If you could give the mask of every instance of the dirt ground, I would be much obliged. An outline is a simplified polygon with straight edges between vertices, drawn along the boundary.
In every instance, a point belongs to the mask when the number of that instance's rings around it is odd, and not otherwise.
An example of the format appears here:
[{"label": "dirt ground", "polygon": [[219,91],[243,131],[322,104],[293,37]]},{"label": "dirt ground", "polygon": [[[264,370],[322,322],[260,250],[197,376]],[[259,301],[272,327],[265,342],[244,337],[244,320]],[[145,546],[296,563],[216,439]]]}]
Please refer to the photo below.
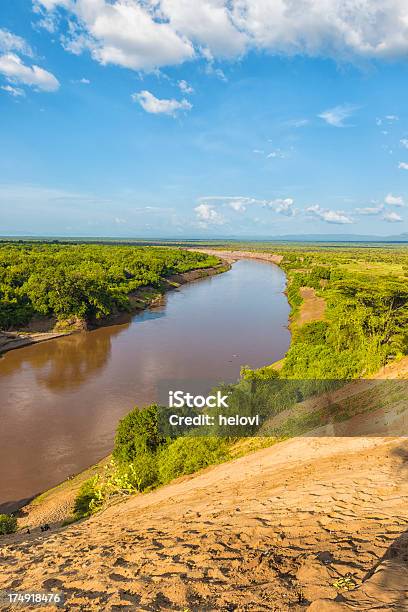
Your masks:
[{"label": "dirt ground", "polygon": [[323,298],[316,296],[314,288],[304,287],[300,287],[300,294],[303,299],[300,309],[299,317],[296,320],[296,324],[300,326],[307,323],[324,319],[326,304],[325,300]]},{"label": "dirt ground", "polygon": [[2,538],[0,561],[0,589],[38,590],[59,589],[67,594],[70,610],[273,610],[304,610],[313,603],[311,610],[408,610],[407,530],[408,484],[408,444],[401,438],[298,438],[257,452],[182,480],[148,494],[136,496],[81,523],[43,533],[13,535]]}]

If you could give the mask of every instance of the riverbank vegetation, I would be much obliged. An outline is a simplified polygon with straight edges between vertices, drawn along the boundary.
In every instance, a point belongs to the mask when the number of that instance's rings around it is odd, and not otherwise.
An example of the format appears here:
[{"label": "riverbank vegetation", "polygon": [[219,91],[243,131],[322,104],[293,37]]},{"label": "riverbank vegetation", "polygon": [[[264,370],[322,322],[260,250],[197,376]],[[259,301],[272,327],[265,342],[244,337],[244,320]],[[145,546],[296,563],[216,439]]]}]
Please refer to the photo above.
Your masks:
[{"label": "riverbank vegetation", "polygon": [[77,520],[87,517],[97,511],[112,498],[151,490],[178,477],[196,472],[205,467],[226,461],[230,456],[228,441],[211,436],[197,437],[182,436],[174,438],[164,435],[159,422],[160,409],[156,404],[141,409],[135,408],[119,422],[111,461],[105,468],[105,474],[92,476],[81,487],[75,501],[73,519]]},{"label": "riverbank vegetation", "polygon": [[209,268],[220,263],[216,257],[175,248],[167,248],[82,244],[67,245],[44,243],[6,243],[0,243],[0,330],[8,330],[23,326],[36,316],[55,317],[59,322],[72,320],[97,321],[114,313],[131,309],[129,295],[146,286],[160,288],[165,278],[173,274],[179,274],[194,269]]},{"label": "riverbank vegetation", "polygon": [[[291,321],[292,341],[278,376],[282,378],[348,379],[367,376],[393,360],[408,353],[408,247],[318,247],[311,246],[285,247],[276,250],[283,258],[280,264],[287,276],[287,294],[291,309]],[[304,288],[311,288],[315,295],[325,301],[326,307],[322,319],[301,325],[297,323],[304,299]]]}]

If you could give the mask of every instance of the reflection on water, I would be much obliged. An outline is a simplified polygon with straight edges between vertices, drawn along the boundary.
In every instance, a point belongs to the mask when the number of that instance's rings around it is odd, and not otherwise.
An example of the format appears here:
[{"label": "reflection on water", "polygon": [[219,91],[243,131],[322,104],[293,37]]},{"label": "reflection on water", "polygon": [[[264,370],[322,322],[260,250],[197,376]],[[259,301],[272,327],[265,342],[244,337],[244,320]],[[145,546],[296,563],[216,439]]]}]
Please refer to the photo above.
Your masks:
[{"label": "reflection on water", "polygon": [[157,400],[157,383],[164,379],[205,379],[215,381],[233,381],[238,378],[241,365],[260,366],[281,358],[287,349],[290,340],[287,324],[289,308],[284,294],[285,278],[280,269],[270,264],[253,260],[237,262],[228,273],[189,284],[169,294],[162,305],[133,317],[130,322],[70,336],[8,352],[0,361],[0,466],[8,465],[0,481],[0,503],[25,498],[56,484],[68,476],[95,462],[110,451],[117,421],[135,405],[142,405]]},{"label": "reflection on water", "polygon": [[52,390],[61,390],[77,386],[88,380],[93,376],[103,374],[103,370],[110,358],[111,346],[111,337],[125,330],[118,328],[111,328],[109,334],[96,335],[90,351],[88,350],[86,332],[66,337],[55,343],[51,342],[47,343],[47,350],[40,353],[32,353],[27,360],[31,367],[36,368],[36,379],[39,385],[44,385]]}]

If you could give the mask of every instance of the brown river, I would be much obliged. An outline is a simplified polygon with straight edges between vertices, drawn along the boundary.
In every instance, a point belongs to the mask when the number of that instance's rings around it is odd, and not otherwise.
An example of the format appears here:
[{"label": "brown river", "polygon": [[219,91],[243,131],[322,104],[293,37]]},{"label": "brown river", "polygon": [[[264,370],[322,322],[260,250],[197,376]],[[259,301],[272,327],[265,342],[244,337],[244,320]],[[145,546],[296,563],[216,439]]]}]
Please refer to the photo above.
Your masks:
[{"label": "brown river", "polygon": [[36,494],[45,490],[98,461],[111,451],[117,421],[136,405],[140,406],[157,400],[157,385],[161,380],[182,379],[208,379],[217,382],[232,382],[237,379],[242,365],[257,367],[271,363],[283,357],[290,343],[290,334],[287,327],[289,308],[285,295],[285,275],[277,266],[263,261],[239,260],[228,272],[185,285],[167,294],[162,305],[133,316],[126,322],[33,345],[6,353],[0,360],[0,509],[10,509]]}]

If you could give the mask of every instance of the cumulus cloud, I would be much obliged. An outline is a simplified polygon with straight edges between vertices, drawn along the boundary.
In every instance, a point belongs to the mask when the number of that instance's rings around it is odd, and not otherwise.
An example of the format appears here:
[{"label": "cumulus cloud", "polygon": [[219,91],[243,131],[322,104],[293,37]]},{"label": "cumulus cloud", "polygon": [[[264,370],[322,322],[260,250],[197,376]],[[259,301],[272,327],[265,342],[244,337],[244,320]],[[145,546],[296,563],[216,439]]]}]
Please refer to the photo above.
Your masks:
[{"label": "cumulus cloud", "polygon": [[328,124],[339,128],[348,126],[344,122],[355,112],[356,108],[355,106],[347,105],[338,105],[319,114],[318,117],[324,120]]},{"label": "cumulus cloud", "polygon": [[187,81],[183,80],[179,80],[181,81],[178,81],[178,85],[181,91],[186,94],[192,94],[195,92],[194,91],[193,87],[188,84]]},{"label": "cumulus cloud", "polygon": [[306,208],[306,212],[311,214],[316,217],[328,223],[337,224],[350,224],[354,222],[347,214],[342,211],[336,211],[328,209],[324,209],[318,205],[313,205]]},{"label": "cumulus cloud", "polygon": [[399,162],[398,167],[399,169],[408,170],[408,163],[404,162]]},{"label": "cumulus cloud", "polygon": [[144,90],[138,93],[135,93],[131,96],[134,101],[139,103],[146,112],[154,114],[165,114],[175,116],[177,112],[182,110],[189,111],[192,107],[191,103],[184,99],[180,101],[173,99],[162,99],[156,98],[151,92]]},{"label": "cumulus cloud", "polygon": [[245,32],[245,28],[240,28],[234,17],[234,3],[222,0],[200,0],[200,2],[191,2],[191,0],[161,0],[161,8],[164,16],[168,18],[171,25],[176,31],[180,32],[196,45],[207,51],[207,58],[229,58],[236,57],[244,53],[249,42],[249,33]]},{"label": "cumulus cloud", "polygon": [[241,198],[239,199],[235,199],[229,202],[230,209],[231,208],[237,212],[245,212],[247,205],[247,199],[245,198]]},{"label": "cumulus cloud", "polygon": [[207,196],[199,198],[198,201],[206,204],[210,203],[211,207],[220,206],[230,208],[236,212],[245,212],[250,207],[259,207],[273,210],[278,213],[288,216],[293,216],[297,211],[294,207],[294,200],[291,198],[280,198],[268,200],[244,196]]},{"label": "cumulus cloud", "polygon": [[32,56],[33,54],[31,49],[27,42],[21,37],[16,35],[5,29],[0,28],[0,52],[6,52],[14,51],[22,54],[28,56]]},{"label": "cumulus cloud", "polygon": [[402,197],[400,196],[395,196],[390,193],[385,197],[385,203],[392,206],[400,206],[398,207],[404,206],[404,201]]},{"label": "cumulus cloud", "polygon": [[392,58],[405,57],[408,51],[408,6],[405,0],[388,0],[385,10],[383,0],[349,0],[342,2],[335,0],[281,0],[275,3],[264,0],[202,0],[196,2],[182,0],[34,0],[37,11],[41,11],[43,22],[47,15],[64,10],[75,25],[70,32],[67,47],[79,51],[88,48],[96,60],[103,64],[111,63],[138,70],[151,70],[162,66],[179,64],[195,57],[203,56],[210,61],[219,58],[237,58],[252,49],[265,51],[274,54],[321,56],[351,60],[355,58]]},{"label": "cumulus cloud", "polygon": [[408,149],[408,138],[404,138],[400,140],[400,143],[403,147]]},{"label": "cumulus cloud", "polygon": [[296,212],[296,210],[294,207],[294,200],[291,198],[287,198],[283,199],[278,199],[274,202],[276,206],[275,210],[276,210],[277,213],[287,216],[294,216]]},{"label": "cumulus cloud", "polygon": [[403,220],[401,216],[395,212],[388,212],[384,214],[383,218],[385,221],[393,223],[398,222],[402,222]]},{"label": "cumulus cloud", "polygon": [[255,199],[255,198],[243,196],[221,196],[214,195],[210,196],[204,196],[199,198],[197,202],[207,205],[209,204],[212,209],[216,206],[221,206],[225,207],[230,208],[236,212],[245,212],[249,206],[257,203],[260,204],[264,204],[264,201]]},{"label": "cumulus cloud", "polygon": [[193,57],[195,52],[192,43],[183,34],[179,34],[163,15],[161,8],[157,2],[139,2],[135,0],[116,0],[112,2],[105,0],[78,0],[74,3],[67,0],[38,0],[37,5],[49,11],[64,7],[71,18],[69,31],[63,40],[66,49],[77,54],[89,48],[94,59],[102,64],[113,64],[136,70],[150,70],[167,65],[177,65]]},{"label": "cumulus cloud", "polygon": [[29,66],[25,65],[19,56],[13,53],[8,53],[0,56],[0,74],[2,74],[12,83],[22,84],[31,86],[38,90],[50,92],[55,91],[59,88],[59,83],[56,77],[51,73],[35,65]]},{"label": "cumulus cloud", "polygon": [[197,218],[203,227],[206,227],[211,224],[214,225],[220,225],[224,224],[225,220],[223,216],[215,209],[213,205],[206,203],[202,203],[194,208]]},{"label": "cumulus cloud", "polygon": [[10,86],[12,85],[6,85],[0,87],[2,90],[10,94],[11,96],[16,97],[23,97],[25,96],[25,92],[21,88]]}]

